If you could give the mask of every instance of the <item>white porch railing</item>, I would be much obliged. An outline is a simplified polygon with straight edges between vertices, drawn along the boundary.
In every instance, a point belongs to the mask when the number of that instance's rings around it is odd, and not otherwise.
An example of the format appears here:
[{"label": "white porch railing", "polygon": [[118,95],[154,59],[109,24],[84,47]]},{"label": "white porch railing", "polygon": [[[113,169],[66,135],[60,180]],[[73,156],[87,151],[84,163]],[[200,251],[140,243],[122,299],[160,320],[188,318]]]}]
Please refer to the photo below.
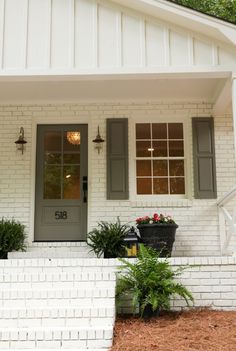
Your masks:
[{"label": "white porch railing", "polygon": [[221,254],[224,255],[233,255],[234,253],[235,252],[230,252],[229,247],[230,241],[233,235],[236,235],[236,208],[234,208],[232,216],[225,206],[236,196],[236,185],[235,187],[230,190],[230,191],[217,201],[217,203],[219,214],[219,230],[220,234]]}]

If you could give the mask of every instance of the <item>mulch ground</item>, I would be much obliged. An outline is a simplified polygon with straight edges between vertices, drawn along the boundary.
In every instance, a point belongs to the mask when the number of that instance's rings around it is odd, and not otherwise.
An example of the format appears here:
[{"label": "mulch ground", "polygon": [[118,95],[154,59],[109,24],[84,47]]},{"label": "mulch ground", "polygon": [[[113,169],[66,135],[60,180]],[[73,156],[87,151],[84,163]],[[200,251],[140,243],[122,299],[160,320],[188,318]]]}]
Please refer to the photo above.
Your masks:
[{"label": "mulch ground", "polygon": [[114,339],[114,344],[111,351],[151,351],[155,350],[160,351],[193,351],[197,350],[212,351],[236,351],[236,312],[231,312],[204,310],[196,310],[179,313],[167,313],[160,316],[147,322],[135,317],[124,318],[120,318],[116,321]]}]

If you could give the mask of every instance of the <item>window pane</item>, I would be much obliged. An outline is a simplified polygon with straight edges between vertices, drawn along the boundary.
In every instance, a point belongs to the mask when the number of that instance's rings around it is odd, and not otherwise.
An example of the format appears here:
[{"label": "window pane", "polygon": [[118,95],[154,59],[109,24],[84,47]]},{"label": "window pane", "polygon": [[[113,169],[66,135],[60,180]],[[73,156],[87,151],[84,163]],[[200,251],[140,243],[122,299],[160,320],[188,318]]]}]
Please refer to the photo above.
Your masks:
[{"label": "window pane", "polygon": [[141,124],[136,124],[136,139],[151,139],[151,134],[150,129],[151,125],[148,123],[145,123]]},{"label": "window pane", "polygon": [[152,183],[151,178],[137,178],[137,194],[152,194]]},{"label": "window pane", "polygon": [[183,139],[183,124],[181,123],[169,123],[168,126],[169,135],[169,139]]},{"label": "window pane", "polygon": [[61,167],[59,166],[45,166],[44,171],[44,199],[60,199],[61,197]]},{"label": "window pane", "polygon": [[170,178],[170,193],[173,194],[185,194],[185,183],[184,178]]},{"label": "window pane", "polygon": [[154,190],[154,194],[168,194],[168,178],[154,178],[153,181]]},{"label": "window pane", "polygon": [[156,176],[168,176],[168,165],[166,160],[157,160],[159,161],[154,160],[153,163],[153,175]]},{"label": "window pane", "polygon": [[64,132],[64,141],[63,139],[64,145],[64,151],[79,151],[80,147],[80,132],[76,130],[72,130]]},{"label": "window pane", "polygon": [[183,141],[169,141],[169,156],[182,157],[184,156],[184,145]]},{"label": "window pane", "polygon": [[165,123],[154,123],[156,124],[152,124],[152,138],[155,139],[167,139],[167,124]]},{"label": "window pane", "polygon": [[151,151],[147,150],[150,149],[151,149],[151,141],[137,141],[136,144],[136,153],[137,157],[151,157]]},{"label": "window pane", "polygon": [[167,142],[165,141],[153,141],[153,149],[154,149],[153,153],[153,157],[167,157]]},{"label": "window pane", "polygon": [[79,199],[80,197],[80,166],[64,166],[63,173],[63,198],[66,199]]},{"label": "window pane", "polygon": [[145,160],[140,160],[136,162],[136,166],[137,176],[151,176],[151,161]]},{"label": "window pane", "polygon": [[55,151],[60,152],[61,150],[61,132],[51,131],[47,131],[49,132],[45,132],[44,139],[44,148],[45,152],[48,151]]},{"label": "window pane", "polygon": [[184,176],[184,160],[170,160],[169,162],[170,172],[170,176]]},{"label": "window pane", "polygon": [[61,160],[61,154],[59,153],[52,153],[46,152],[44,158],[45,163],[48,164],[59,164],[60,166]]},{"label": "window pane", "polygon": [[64,154],[64,164],[80,164],[80,155],[79,153],[76,153],[72,154]]}]

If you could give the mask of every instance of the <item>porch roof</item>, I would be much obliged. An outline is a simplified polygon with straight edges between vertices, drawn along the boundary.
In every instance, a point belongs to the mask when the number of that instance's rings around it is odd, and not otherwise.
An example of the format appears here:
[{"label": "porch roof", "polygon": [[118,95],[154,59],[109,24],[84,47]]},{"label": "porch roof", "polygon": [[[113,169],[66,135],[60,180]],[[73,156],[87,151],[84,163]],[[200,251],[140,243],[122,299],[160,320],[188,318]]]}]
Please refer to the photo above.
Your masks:
[{"label": "porch roof", "polygon": [[217,110],[221,109],[223,113],[230,106],[231,100],[231,74],[226,72],[223,74],[194,74],[186,75],[182,74],[156,75],[120,75],[82,76],[72,77],[66,76],[30,77],[22,79],[5,78],[0,80],[0,104],[44,103],[90,102],[113,101],[111,102],[144,100],[147,101],[202,101],[212,103]]}]

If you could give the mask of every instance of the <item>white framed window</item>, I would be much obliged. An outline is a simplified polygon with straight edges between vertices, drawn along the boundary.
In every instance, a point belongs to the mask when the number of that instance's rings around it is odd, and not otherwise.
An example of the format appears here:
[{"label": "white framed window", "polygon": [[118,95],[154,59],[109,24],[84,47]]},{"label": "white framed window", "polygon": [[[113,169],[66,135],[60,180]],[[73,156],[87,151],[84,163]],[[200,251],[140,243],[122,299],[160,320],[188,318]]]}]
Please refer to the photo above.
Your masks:
[{"label": "white framed window", "polygon": [[135,123],[135,180],[136,196],[140,197],[144,195],[153,197],[154,195],[159,196],[174,196],[183,197],[187,194],[186,183],[186,144],[183,121],[165,121],[145,122],[141,121]]}]

